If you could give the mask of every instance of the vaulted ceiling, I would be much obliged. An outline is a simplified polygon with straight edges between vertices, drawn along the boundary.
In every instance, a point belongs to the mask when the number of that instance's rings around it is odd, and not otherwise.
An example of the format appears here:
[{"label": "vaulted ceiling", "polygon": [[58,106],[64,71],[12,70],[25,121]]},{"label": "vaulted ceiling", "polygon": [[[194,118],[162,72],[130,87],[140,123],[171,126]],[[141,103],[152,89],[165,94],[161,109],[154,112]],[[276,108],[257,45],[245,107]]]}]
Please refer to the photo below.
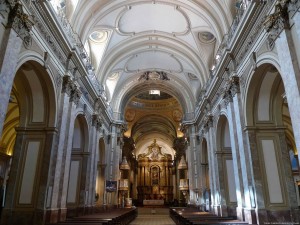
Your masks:
[{"label": "vaulted ceiling", "polygon": [[[108,101],[113,111],[119,115],[123,115],[126,109],[137,95],[152,90],[159,90],[172,96],[179,104],[178,110],[184,114],[193,112],[201,89],[209,77],[211,69],[214,65],[214,58],[219,45],[230,26],[235,12],[234,7],[236,0],[65,0],[66,14],[74,29],[78,33],[89,52],[95,71],[96,75],[105,88]],[[163,124],[161,130],[173,127],[167,122],[155,119],[159,123]],[[176,135],[176,129],[172,132]]]}]

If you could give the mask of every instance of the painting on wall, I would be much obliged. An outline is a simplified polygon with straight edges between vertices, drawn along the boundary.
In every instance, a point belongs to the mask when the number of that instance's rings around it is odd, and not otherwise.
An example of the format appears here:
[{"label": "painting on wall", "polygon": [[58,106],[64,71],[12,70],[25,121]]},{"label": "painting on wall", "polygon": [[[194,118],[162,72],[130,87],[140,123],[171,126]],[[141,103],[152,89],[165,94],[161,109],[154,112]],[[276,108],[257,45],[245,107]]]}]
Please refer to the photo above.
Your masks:
[{"label": "painting on wall", "polygon": [[110,181],[106,180],[106,191],[109,192],[113,192],[117,191],[117,181]]}]

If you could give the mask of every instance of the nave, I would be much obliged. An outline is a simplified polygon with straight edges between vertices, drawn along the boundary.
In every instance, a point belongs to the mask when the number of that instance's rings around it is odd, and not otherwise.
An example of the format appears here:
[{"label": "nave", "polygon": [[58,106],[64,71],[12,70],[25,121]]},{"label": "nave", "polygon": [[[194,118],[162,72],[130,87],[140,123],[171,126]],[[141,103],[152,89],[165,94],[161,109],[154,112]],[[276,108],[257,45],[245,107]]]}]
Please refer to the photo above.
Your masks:
[{"label": "nave", "polygon": [[139,207],[138,210],[138,215],[135,220],[130,223],[130,225],[175,225],[174,221],[170,218],[169,213],[169,208],[147,208]]},{"label": "nave", "polygon": [[[141,206],[184,206],[199,208],[224,219],[235,218],[249,224],[299,224],[300,220],[300,46],[300,0],[91,0],[0,0],[0,225],[20,225],[73,224],[73,217],[80,224],[89,218],[98,225],[103,218],[91,218],[96,209],[108,208],[121,210],[105,212],[110,216],[106,222],[124,220],[122,207]],[[137,218],[149,222],[164,216],[157,214],[150,215],[146,213]],[[135,210],[126,221],[135,224]],[[178,217],[177,225],[185,218]]]}]

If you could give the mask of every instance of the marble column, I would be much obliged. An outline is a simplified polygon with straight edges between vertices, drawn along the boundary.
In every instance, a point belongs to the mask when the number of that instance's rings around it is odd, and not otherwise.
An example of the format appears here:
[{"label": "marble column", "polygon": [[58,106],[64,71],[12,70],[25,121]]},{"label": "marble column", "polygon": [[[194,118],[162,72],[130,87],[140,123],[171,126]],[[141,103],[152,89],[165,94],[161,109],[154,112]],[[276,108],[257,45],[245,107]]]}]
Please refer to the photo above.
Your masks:
[{"label": "marble column", "polygon": [[235,121],[233,110],[233,103],[231,102],[230,101],[227,107],[228,115],[228,121],[230,137],[231,147],[232,156],[234,172],[235,186],[236,190],[237,202],[236,214],[238,218],[238,219],[243,220],[243,214],[242,209],[244,204],[244,200],[243,198],[244,192],[242,180],[241,167],[240,154],[237,141],[236,132],[236,125],[234,119]]},{"label": "marble column", "polygon": [[[294,45],[291,36],[290,30],[283,30],[279,36],[276,41],[276,46],[278,53],[278,57],[280,65],[281,70],[281,74],[286,94],[293,130],[296,146],[299,151],[300,147],[300,91],[299,93],[300,87],[300,72]],[[300,154],[298,154],[298,158],[300,161]]]},{"label": "marble column", "polygon": [[[247,149],[245,149],[245,152],[247,152],[252,155],[249,156],[251,160],[249,161],[252,165],[254,185],[253,188],[253,195],[252,197],[250,196],[252,208],[254,208],[255,206],[257,224],[260,221],[268,221],[267,218],[267,211],[264,209],[266,208],[265,197],[264,198],[265,193],[263,187],[264,183],[262,175],[263,171],[260,165],[258,144],[257,142],[256,129],[253,127],[247,127],[245,128],[246,140],[245,138]],[[250,188],[249,190],[249,191],[252,196]]]},{"label": "marble column", "polygon": [[15,31],[11,28],[7,28],[5,31],[3,40],[2,41],[0,49],[0,106],[1,104],[0,111],[0,138],[1,136],[5,118],[10,97],[11,90],[13,85],[14,79],[16,73],[16,69],[20,51],[22,46],[22,40]]},{"label": "marble column", "polygon": [[68,135],[70,118],[71,111],[70,108],[71,104],[69,103],[70,87],[70,78],[66,75],[63,80],[62,93],[59,101],[58,116],[57,127],[59,131],[57,138],[55,142],[55,149],[52,158],[52,166],[53,174],[52,174],[49,182],[48,191],[51,192],[51,200],[49,200],[49,205],[50,210],[48,211],[47,222],[56,223],[59,219],[59,201],[61,190],[61,181],[63,178],[64,173],[62,173],[62,169],[64,162],[64,155],[66,148],[65,149],[66,143],[66,136]]},{"label": "marble column", "polygon": [[291,212],[287,212],[286,217],[288,214],[292,215],[293,220],[291,221],[295,222],[299,222],[300,220],[300,210],[298,206],[297,198],[292,170],[291,169],[290,158],[288,146],[286,142],[286,136],[285,129],[279,129],[278,131],[279,145],[282,167],[281,166],[283,173],[283,182],[284,182],[286,186],[286,190],[285,192],[287,197],[288,203],[287,203],[290,208]]},{"label": "marble column", "polygon": [[200,171],[198,160],[199,159],[198,154],[198,150],[199,146],[197,146],[197,143],[195,131],[195,126],[191,126],[190,128],[189,145],[190,153],[189,168],[189,172],[190,192],[191,190],[190,199],[192,204],[197,204],[197,196],[195,190],[198,189],[199,184],[198,186],[199,169]]},{"label": "marble column", "polygon": [[65,150],[64,151],[63,160],[64,164],[62,166],[61,187],[60,189],[61,193],[59,201],[60,207],[60,211],[59,220],[63,222],[66,218],[67,214],[67,200],[69,177],[71,158],[73,139],[74,127],[76,116],[76,110],[80,97],[80,95],[76,86],[72,85],[72,88],[69,101],[71,105],[69,108],[69,112],[68,114],[70,119],[69,122],[68,132],[66,136],[66,141],[64,146]]},{"label": "marble column", "polygon": [[23,43],[27,47],[31,39],[30,32],[32,28],[32,22],[28,19],[28,15],[23,12],[22,6],[19,2],[15,4],[13,4],[6,2],[2,3],[2,7],[6,7],[6,9],[3,9],[1,17],[3,26],[6,26],[1,43],[0,48],[0,106],[0,138],[1,136],[4,122],[9,101],[10,97],[10,93],[12,88],[19,56],[20,51]]},{"label": "marble column", "polygon": [[215,156],[214,164],[215,162],[215,170],[218,175],[216,185],[217,192],[219,193],[219,205],[220,209],[219,214],[221,216],[228,216],[228,209],[226,198],[226,192],[228,192],[229,191],[225,189],[226,185],[226,178],[224,175],[224,170],[226,170],[226,168],[227,167],[223,166],[223,152],[219,150],[218,149],[215,153],[214,158]]},{"label": "marble column", "polygon": [[[210,182],[209,186],[210,184],[211,200],[211,209],[214,210],[215,206],[219,204],[218,200],[216,196],[217,195],[216,190],[215,171],[214,162],[214,152],[215,152],[213,144],[211,147],[210,142],[210,136],[206,129],[207,134],[206,132],[207,148],[208,163],[210,166],[209,174]],[[203,194],[204,192],[206,190],[203,190]]]},{"label": "marble column", "polygon": [[95,196],[96,190],[95,190],[97,175],[98,168],[99,152],[99,132],[102,125],[101,123],[100,116],[95,114],[92,117],[92,125],[90,129],[90,138],[89,142],[91,147],[89,148],[91,152],[90,163],[89,165],[90,169],[90,175],[88,183],[88,197],[87,204],[90,209],[95,203]]},{"label": "marble column", "polygon": [[[107,180],[118,181],[119,179],[119,170],[120,158],[120,154],[121,150],[119,145],[118,144],[118,128],[116,124],[113,124],[111,128],[111,133],[109,157],[108,165],[109,170],[109,174],[108,175],[109,179]],[[118,203],[118,194],[116,193],[111,193],[111,204],[113,205],[117,205]]]},{"label": "marble column", "polygon": [[223,172],[223,168],[219,167],[222,165],[222,156],[218,150],[216,148],[216,141],[215,133],[216,135],[215,129],[213,126],[213,118],[210,114],[207,118],[207,122],[206,129],[208,129],[209,130],[208,135],[208,142],[207,140],[208,147],[209,163],[211,170],[210,176],[211,184],[211,191],[213,203],[214,213],[220,216],[226,216],[228,215],[225,197],[225,192],[224,188],[225,186]]},{"label": "marble column", "polygon": [[[243,185],[240,187],[243,189],[242,200],[243,204],[242,204],[244,216],[244,220],[251,224],[256,224],[256,220],[255,207],[256,206],[253,192],[254,184],[252,164],[251,161],[251,154],[247,145],[247,136],[243,129],[244,129],[245,123],[243,116],[243,107],[242,102],[241,95],[239,91],[234,94],[231,105],[229,115],[231,122],[230,122],[234,140],[231,140],[234,142],[234,146],[237,150],[239,154],[239,159],[238,157],[239,164],[240,174],[240,181]],[[239,82],[235,84],[235,85],[239,85]]]}]

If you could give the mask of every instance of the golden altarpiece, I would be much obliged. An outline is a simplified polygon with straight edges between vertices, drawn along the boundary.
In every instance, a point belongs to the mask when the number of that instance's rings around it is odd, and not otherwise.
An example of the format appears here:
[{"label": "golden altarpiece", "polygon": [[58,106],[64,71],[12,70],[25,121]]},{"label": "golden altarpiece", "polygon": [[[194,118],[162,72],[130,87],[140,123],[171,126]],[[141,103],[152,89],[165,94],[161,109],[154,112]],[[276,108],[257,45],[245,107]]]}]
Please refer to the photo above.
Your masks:
[{"label": "golden altarpiece", "polygon": [[149,147],[147,153],[142,154],[138,155],[138,183],[137,187],[138,193],[138,200],[140,203],[146,200],[162,200],[166,203],[173,201],[173,186],[172,169],[173,163],[171,154],[164,154],[161,147],[157,144],[155,138],[153,142]]}]

